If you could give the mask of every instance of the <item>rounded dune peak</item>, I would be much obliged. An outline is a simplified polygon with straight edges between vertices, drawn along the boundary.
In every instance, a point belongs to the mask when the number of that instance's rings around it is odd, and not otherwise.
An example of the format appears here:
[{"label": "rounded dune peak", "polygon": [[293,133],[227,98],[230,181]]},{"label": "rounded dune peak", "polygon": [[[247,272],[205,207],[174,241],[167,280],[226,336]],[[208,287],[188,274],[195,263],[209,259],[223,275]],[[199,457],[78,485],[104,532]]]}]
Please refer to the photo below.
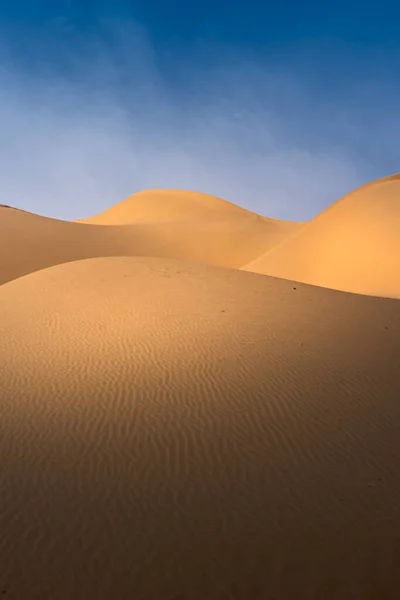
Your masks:
[{"label": "rounded dune peak", "polygon": [[219,197],[203,193],[191,191],[167,189],[150,189],[137,192],[131,195],[102,212],[86,219],[79,219],[79,222],[108,225],[128,224],[140,220],[148,220],[152,221],[200,218],[213,216],[218,217],[235,216],[255,215],[253,213]]},{"label": "rounded dune peak", "polygon": [[400,298],[400,174],[395,174],[369,183],[354,190],[341,198],[300,228],[293,234],[244,267],[245,270],[274,276],[339,290],[377,296]]},{"label": "rounded dune peak", "polygon": [[0,206],[0,285],[29,273],[62,263],[84,259],[111,256],[153,256],[186,259],[200,263],[239,268],[264,253],[268,249],[296,230],[299,224],[265,218],[220,199],[202,194],[162,190],[135,194],[100,215],[100,222],[88,221],[74,222],[58,220]]}]

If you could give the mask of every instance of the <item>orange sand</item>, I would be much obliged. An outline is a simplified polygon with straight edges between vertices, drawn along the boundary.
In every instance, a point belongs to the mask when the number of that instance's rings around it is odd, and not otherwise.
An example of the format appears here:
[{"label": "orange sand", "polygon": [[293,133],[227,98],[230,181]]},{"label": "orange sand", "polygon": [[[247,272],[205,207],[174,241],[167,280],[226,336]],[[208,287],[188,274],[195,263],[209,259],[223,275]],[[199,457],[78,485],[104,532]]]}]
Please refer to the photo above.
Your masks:
[{"label": "orange sand", "polygon": [[247,265],[246,270],[290,279],[335,289],[370,295],[400,298],[400,175],[394,175],[371,183],[361,187],[342,198],[297,230],[296,234],[286,239]]},{"label": "orange sand", "polygon": [[167,191],[149,191],[136,194],[102,214],[86,221],[72,223],[43,217],[23,211],[0,206],[0,284],[34,271],[58,264],[81,259],[105,256],[165,256],[221,266],[239,268],[261,254],[288,235],[297,230],[300,224],[264,218],[217,198],[201,194]]},{"label": "orange sand", "polygon": [[[10,598],[160,600],[336,600],[398,599],[400,586],[400,454],[397,450],[400,420],[400,304],[397,299],[372,297],[374,289],[387,296],[399,296],[398,249],[392,230],[400,209],[393,190],[399,180],[392,178],[358,189],[306,224],[281,223],[257,216],[216,198],[180,192],[153,191],[138,193],[98,216],[80,223],[59,221],[8,208],[0,208],[0,368],[0,591]],[[237,270],[258,257],[255,268],[283,269],[273,277]],[[299,279],[313,276],[320,287],[285,279],[289,267]],[[362,241],[362,230],[379,249],[375,262],[370,260],[370,246]],[[344,263],[342,253],[351,243],[349,222],[353,222],[353,250]],[[355,293],[326,289],[353,285]],[[336,227],[336,256],[332,249]],[[389,255],[390,266],[380,264]]]}]

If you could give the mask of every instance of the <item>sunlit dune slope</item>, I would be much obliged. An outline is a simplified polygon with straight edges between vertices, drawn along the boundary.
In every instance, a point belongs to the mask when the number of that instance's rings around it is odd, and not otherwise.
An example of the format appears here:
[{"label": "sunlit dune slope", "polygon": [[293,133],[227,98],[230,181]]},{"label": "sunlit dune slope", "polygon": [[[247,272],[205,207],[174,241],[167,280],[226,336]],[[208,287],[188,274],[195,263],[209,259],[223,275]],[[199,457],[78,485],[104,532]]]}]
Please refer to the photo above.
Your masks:
[{"label": "sunlit dune slope", "polygon": [[265,254],[244,267],[246,270],[304,282],[321,286],[363,294],[400,298],[400,175],[394,175],[373,182],[359,188],[342,198],[297,230],[293,236],[288,237]]},{"label": "sunlit dune slope", "polygon": [[79,222],[108,225],[126,224],[143,220],[147,221],[189,219],[210,219],[214,218],[223,220],[227,217],[252,217],[263,219],[258,215],[220,198],[211,195],[190,191],[162,189],[151,189],[135,193],[101,213],[85,219],[80,219]]},{"label": "sunlit dune slope", "polygon": [[99,258],[55,266],[8,283],[0,288],[1,415],[0,444],[2,483],[0,519],[0,582],[11,598],[104,599],[116,598],[242,600],[333,598],[342,600],[397,599],[400,582],[398,562],[400,531],[400,455],[397,451],[400,416],[400,305],[398,301],[344,293],[239,271],[158,258]]},{"label": "sunlit dune slope", "polygon": [[186,259],[203,263],[238,268],[244,265],[293,232],[299,225],[295,223],[276,221],[261,217],[222,200],[210,196],[178,193],[175,205],[173,200],[175,192],[165,193],[169,205],[152,201],[153,195],[139,194],[140,203],[134,203],[136,212],[127,207],[125,212],[119,212],[120,203],[114,207],[120,217],[120,225],[97,225],[60,221],[5,207],[0,207],[0,284],[41,269],[54,265],[80,259],[105,256],[141,256],[145,255]]}]

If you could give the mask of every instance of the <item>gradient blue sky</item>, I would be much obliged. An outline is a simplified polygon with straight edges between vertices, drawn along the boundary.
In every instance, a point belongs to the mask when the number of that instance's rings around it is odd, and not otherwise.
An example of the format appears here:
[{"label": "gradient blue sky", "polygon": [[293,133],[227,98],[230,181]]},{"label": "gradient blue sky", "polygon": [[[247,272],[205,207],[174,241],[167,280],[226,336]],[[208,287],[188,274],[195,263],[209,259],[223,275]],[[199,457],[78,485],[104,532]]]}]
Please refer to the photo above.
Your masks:
[{"label": "gradient blue sky", "polygon": [[87,1],[81,0],[0,0],[0,202],[54,217],[72,219],[99,212],[137,190],[158,187],[189,189],[215,194],[267,216],[297,220],[309,219],[347,191],[365,182],[400,170],[399,120],[400,69],[400,8],[394,3],[316,2],[280,2],[208,0]]}]

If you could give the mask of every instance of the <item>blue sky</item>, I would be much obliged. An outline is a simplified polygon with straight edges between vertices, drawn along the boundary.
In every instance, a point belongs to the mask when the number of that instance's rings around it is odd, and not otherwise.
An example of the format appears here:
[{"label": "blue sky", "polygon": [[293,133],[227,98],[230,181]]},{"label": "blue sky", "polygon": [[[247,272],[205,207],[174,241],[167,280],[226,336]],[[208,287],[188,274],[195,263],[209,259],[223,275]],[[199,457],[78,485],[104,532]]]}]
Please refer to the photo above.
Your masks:
[{"label": "blue sky", "polygon": [[357,185],[400,170],[399,119],[400,67],[400,9],[394,4],[364,5],[353,2],[263,2],[259,0],[146,1],[0,0],[0,202],[56,218],[74,219],[99,212],[141,188],[167,187],[196,190],[218,195],[262,214],[277,218],[308,219]]}]

